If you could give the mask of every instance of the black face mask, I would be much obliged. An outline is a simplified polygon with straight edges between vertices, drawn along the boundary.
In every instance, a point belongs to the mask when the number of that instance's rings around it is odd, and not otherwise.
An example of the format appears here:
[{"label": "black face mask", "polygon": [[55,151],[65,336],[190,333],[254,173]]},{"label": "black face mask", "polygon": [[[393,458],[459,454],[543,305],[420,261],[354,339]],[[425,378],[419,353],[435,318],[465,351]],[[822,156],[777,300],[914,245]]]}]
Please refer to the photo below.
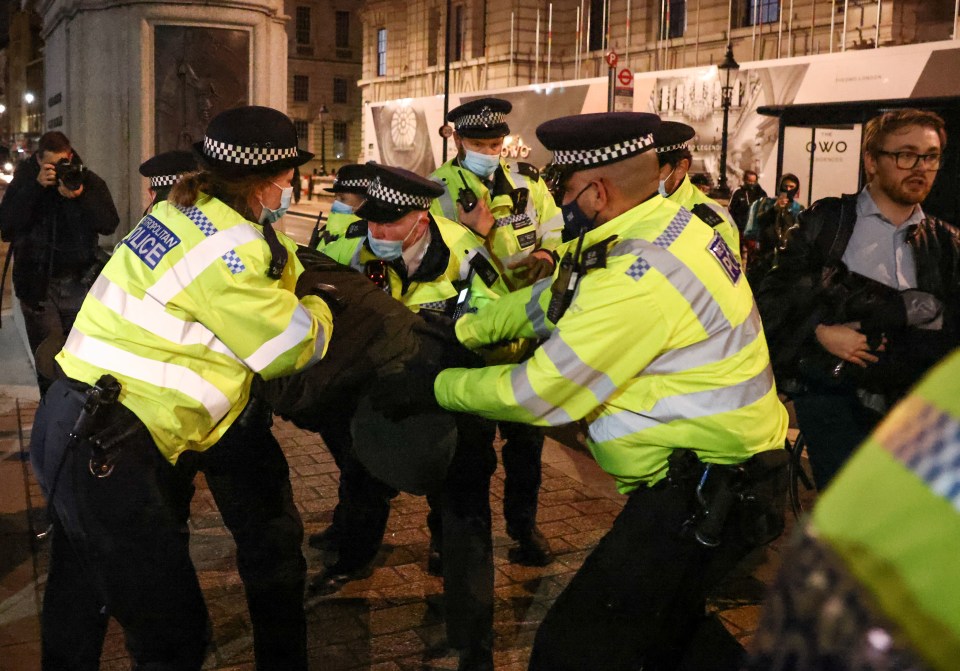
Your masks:
[{"label": "black face mask", "polygon": [[582,231],[591,229],[599,213],[594,214],[592,218],[587,216],[578,204],[578,198],[594,183],[590,183],[583,188],[571,202],[560,206],[564,223],[561,235],[563,243],[578,238]]}]

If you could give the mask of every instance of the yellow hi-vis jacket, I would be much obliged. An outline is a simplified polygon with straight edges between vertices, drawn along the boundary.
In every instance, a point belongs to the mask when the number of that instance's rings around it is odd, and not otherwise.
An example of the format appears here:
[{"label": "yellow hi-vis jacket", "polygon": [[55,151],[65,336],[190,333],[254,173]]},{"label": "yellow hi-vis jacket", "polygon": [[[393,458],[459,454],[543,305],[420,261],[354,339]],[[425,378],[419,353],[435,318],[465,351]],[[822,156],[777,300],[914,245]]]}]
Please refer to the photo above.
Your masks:
[{"label": "yellow hi-vis jacket", "polygon": [[251,223],[219,200],[203,195],[194,206],[181,209],[169,202],[160,203],[120,244],[86,297],[66,344],[56,359],[68,377],[93,385],[103,373],[112,374],[122,385],[120,401],[146,425],[161,452],[173,464],[184,450],[204,451],[218,441],[245,407],[254,372],[268,379],[295,372],[322,358],[332,330],[331,311],[321,299],[312,295],[299,300],[293,292],[302,267],[296,257],[296,244],[278,232],[278,237],[291,253],[280,280],[266,276],[271,257],[260,226]]},{"label": "yellow hi-vis jacket", "polygon": [[739,230],[728,210],[705,194],[695,185],[690,180],[689,175],[685,175],[684,179],[674,193],[670,194],[668,199],[689,210],[719,233],[740,262],[740,241]]},{"label": "yellow hi-vis jacket", "polygon": [[[476,235],[457,223],[431,215],[430,230],[431,239],[419,268],[408,278],[399,259],[388,264],[389,286],[391,295],[415,312],[425,309],[450,314],[465,290],[464,309],[474,311],[508,293],[508,289]],[[367,221],[360,220],[350,224],[342,237],[327,244],[320,249],[323,253],[338,262],[364,272],[367,262],[377,259],[366,243]]]},{"label": "yellow hi-vis jacket", "polygon": [[360,218],[354,214],[338,213],[331,212],[328,216],[326,224],[323,230],[326,234],[321,236],[317,249],[321,251],[330,241],[342,237],[351,223],[359,220]]},{"label": "yellow hi-vis jacket", "polygon": [[[600,466],[616,478],[621,493],[663,479],[672,450],[689,447],[705,462],[738,463],[759,452],[783,447],[788,422],[786,411],[777,396],[765,340],[754,299],[737,260],[721,237],[687,210],[657,195],[586,234],[583,246],[588,269],[567,312],[553,325],[545,317],[551,295],[549,279],[517,292],[458,322],[457,337],[469,346],[540,333],[550,336],[531,358],[520,364],[442,371],[434,385],[441,406],[494,419],[541,425],[559,425],[585,418],[589,421],[588,444]],[[576,242],[564,244],[562,254]]]},{"label": "yellow hi-vis jacket", "polygon": [[[476,174],[461,166],[456,158],[444,164],[429,177],[445,188],[445,192],[434,201],[430,210],[433,214],[459,223],[456,199],[464,185],[461,175],[475,195],[487,203],[496,222],[488,237],[487,246],[499,264],[509,286],[515,288],[530,284],[522,272],[509,269],[509,265],[526,257],[536,249],[554,250],[560,243],[563,224],[561,213],[547,187],[535,167],[525,163],[508,164],[503,161],[492,177],[492,187],[488,187]],[[530,189],[526,209],[515,214],[510,192],[517,187]]]}]

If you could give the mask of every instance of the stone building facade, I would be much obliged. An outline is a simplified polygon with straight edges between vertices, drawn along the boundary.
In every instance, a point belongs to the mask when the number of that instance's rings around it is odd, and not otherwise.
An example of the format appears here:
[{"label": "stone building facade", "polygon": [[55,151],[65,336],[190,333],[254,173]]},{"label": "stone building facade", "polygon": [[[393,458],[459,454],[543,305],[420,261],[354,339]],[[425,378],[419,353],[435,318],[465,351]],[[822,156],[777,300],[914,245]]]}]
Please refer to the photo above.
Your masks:
[{"label": "stone building facade", "polygon": [[410,0],[402,4],[391,0],[368,0],[362,5],[363,65],[360,86],[364,102],[444,94],[444,54],[447,4],[450,8],[451,55],[450,92],[463,92],[603,76],[608,72],[603,56],[612,49],[619,55],[619,65],[638,73],[721,63],[728,41],[732,43],[737,61],[742,62],[951,39],[955,31],[955,0],[552,0]]}]

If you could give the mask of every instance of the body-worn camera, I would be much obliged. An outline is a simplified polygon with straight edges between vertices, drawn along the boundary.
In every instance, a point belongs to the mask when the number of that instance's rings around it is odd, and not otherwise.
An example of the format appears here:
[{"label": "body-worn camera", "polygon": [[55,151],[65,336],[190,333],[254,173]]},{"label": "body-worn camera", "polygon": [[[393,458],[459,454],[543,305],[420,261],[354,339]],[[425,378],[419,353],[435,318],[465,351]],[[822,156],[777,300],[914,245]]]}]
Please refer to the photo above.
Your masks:
[{"label": "body-worn camera", "polygon": [[69,191],[76,191],[82,186],[84,177],[85,168],[81,162],[75,159],[64,158],[58,161],[55,165],[55,172],[57,180]]}]

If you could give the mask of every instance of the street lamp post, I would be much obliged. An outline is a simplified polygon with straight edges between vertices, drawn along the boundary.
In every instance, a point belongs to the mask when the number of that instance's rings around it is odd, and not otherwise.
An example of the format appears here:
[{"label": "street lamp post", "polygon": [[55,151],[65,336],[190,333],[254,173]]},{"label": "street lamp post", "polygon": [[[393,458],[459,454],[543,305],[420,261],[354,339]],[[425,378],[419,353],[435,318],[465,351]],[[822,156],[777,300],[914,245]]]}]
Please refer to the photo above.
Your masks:
[{"label": "street lamp post", "polygon": [[325,158],[326,160],[325,143],[325,117],[329,112],[326,106],[322,103],[318,111],[318,120],[320,124],[321,140],[321,149],[320,153],[321,163],[321,172],[325,175],[327,174]]},{"label": "street lamp post", "polygon": [[732,43],[728,43],[724,61],[716,67],[724,73],[724,83],[722,87],[722,110],[723,116],[721,142],[720,164],[718,184],[711,196],[717,198],[729,199],[731,193],[727,181],[728,124],[729,120],[729,113],[732,102],[733,85],[736,81],[736,75],[740,67],[734,58],[732,48]]}]

